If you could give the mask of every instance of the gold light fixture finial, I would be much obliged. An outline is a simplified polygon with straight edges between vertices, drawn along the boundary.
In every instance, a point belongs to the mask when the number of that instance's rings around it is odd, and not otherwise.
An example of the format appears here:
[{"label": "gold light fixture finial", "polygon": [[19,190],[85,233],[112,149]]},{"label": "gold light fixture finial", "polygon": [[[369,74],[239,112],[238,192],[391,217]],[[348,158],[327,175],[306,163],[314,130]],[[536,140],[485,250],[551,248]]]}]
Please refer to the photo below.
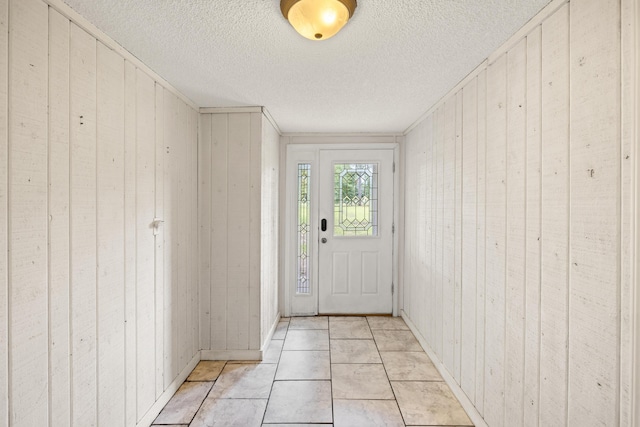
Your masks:
[{"label": "gold light fixture finial", "polygon": [[357,4],[356,0],[281,0],[281,11],[284,16],[296,30],[301,35],[311,40],[324,40],[336,35],[352,16],[356,8]]}]

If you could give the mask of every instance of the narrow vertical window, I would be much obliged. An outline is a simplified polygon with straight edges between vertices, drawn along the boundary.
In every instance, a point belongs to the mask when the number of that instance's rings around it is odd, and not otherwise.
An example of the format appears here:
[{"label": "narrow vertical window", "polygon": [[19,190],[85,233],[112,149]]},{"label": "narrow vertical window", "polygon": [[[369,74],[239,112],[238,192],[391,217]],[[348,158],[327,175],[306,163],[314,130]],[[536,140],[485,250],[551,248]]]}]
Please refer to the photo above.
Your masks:
[{"label": "narrow vertical window", "polygon": [[310,294],[310,268],[309,255],[310,229],[310,196],[309,198],[311,166],[309,163],[300,163],[298,166],[298,188],[297,211],[297,233],[298,237],[297,242],[297,283],[296,294]]}]

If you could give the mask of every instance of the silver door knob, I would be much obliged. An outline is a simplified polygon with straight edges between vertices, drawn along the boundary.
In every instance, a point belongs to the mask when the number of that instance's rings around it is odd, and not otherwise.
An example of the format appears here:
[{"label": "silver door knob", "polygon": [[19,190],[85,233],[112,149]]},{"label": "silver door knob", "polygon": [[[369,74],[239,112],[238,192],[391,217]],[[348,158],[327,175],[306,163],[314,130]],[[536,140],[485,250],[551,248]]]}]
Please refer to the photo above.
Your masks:
[{"label": "silver door knob", "polygon": [[326,238],[322,238],[321,241],[322,243],[326,243],[327,241],[327,239]]}]

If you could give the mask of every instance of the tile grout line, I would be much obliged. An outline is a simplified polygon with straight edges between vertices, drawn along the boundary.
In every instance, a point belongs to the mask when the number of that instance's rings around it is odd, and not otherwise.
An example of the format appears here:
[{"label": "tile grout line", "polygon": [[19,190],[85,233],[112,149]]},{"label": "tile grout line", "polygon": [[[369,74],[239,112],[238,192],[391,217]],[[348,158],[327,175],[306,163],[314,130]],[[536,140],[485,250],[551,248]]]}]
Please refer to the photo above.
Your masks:
[{"label": "tile grout line", "polygon": [[391,381],[388,374],[387,369],[384,363],[384,359],[382,357],[380,349],[379,349],[377,341],[375,340],[375,336],[373,335],[373,331],[369,322],[369,320],[367,317],[367,323],[371,332],[371,333],[374,338],[374,343],[378,352],[378,355],[380,358],[390,388],[394,397],[394,401],[395,403],[403,423],[406,427],[406,421],[402,412],[399,405],[395,391],[392,386]]}]

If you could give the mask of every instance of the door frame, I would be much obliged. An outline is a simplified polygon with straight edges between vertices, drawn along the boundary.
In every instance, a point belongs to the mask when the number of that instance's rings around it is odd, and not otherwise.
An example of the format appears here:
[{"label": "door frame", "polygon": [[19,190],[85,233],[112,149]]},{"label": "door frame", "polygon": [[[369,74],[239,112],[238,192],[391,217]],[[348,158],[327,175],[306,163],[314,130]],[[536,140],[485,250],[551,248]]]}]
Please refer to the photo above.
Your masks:
[{"label": "door frame", "polygon": [[[393,176],[393,222],[395,226],[395,231],[393,235],[393,248],[392,273],[394,290],[392,294],[392,316],[398,316],[398,263],[400,208],[400,202],[399,143],[326,143],[292,144],[286,145],[286,158],[284,170],[284,190],[285,200],[284,231],[284,281],[283,285],[284,297],[283,315],[287,317],[291,316],[292,292],[294,288],[296,247],[296,231],[297,225],[296,219],[297,189],[297,163],[303,161],[311,163],[311,194],[312,200],[318,200],[319,194],[314,172],[318,167],[320,150],[373,150],[382,149],[393,150],[395,169]],[[319,226],[315,205],[311,212],[311,227],[313,231],[310,252],[312,256],[312,281],[315,292],[309,297],[315,299],[315,312],[307,314],[312,315],[318,315],[318,295],[317,291],[318,277],[317,265],[319,245],[317,234]]]}]

